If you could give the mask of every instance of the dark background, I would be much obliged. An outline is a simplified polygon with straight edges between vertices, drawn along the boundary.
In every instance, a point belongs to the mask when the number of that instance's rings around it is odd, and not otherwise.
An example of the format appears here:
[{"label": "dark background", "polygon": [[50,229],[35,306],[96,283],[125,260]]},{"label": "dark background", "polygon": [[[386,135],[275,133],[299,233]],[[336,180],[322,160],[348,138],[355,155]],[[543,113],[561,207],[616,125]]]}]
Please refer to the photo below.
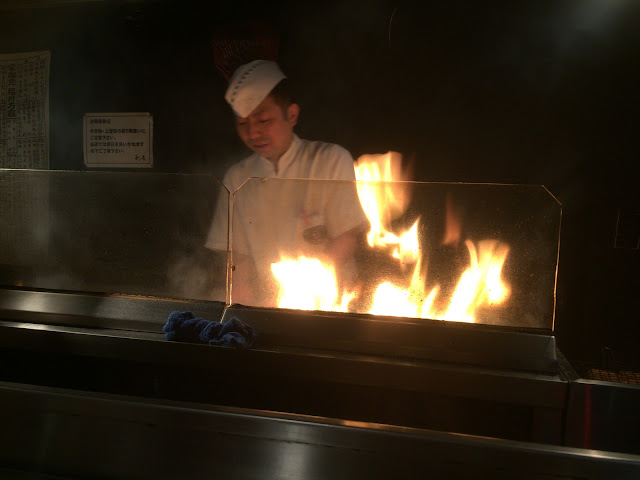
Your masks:
[{"label": "dark background", "polygon": [[213,63],[211,36],[218,26],[240,19],[269,19],[280,34],[280,65],[296,86],[302,110],[298,132],[302,137],[340,143],[355,156],[396,150],[415,161],[415,180],[544,184],[563,205],[555,329],[560,349],[571,361],[598,364],[612,356],[625,368],[640,370],[640,266],[638,248],[640,201],[637,168],[640,150],[640,2],[627,0],[533,1],[514,2],[472,1],[233,2],[205,5],[195,2],[161,1],[43,1],[6,1],[0,7],[0,53],[51,50],[50,103],[50,164],[52,169],[82,170],[82,115],[91,112],[151,112],[154,120],[154,171],[165,172],[211,173],[221,177],[227,167],[247,153],[235,135],[230,111],[223,98],[226,85]]}]

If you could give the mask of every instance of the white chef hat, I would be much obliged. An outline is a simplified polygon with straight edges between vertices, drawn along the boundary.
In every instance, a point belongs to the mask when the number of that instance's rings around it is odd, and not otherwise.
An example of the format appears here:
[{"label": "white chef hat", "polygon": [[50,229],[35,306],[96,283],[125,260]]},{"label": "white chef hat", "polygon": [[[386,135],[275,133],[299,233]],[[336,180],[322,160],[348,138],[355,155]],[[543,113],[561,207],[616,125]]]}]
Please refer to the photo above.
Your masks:
[{"label": "white chef hat", "polygon": [[249,63],[242,65],[235,70],[229,81],[229,85],[225,94],[225,98],[238,117],[245,118],[268,96],[271,91],[280,81],[286,77],[275,62],[266,60],[256,60]]}]

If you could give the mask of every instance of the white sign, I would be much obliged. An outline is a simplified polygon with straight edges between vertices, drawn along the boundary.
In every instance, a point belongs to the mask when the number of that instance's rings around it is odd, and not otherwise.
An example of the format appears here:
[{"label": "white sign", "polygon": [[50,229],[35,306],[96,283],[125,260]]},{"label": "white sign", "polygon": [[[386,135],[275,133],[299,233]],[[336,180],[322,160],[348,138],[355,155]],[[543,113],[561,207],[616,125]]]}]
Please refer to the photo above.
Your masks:
[{"label": "white sign", "polygon": [[152,117],[150,113],[86,113],[84,117],[84,162],[87,167],[132,168],[149,168],[153,166],[152,149]]}]

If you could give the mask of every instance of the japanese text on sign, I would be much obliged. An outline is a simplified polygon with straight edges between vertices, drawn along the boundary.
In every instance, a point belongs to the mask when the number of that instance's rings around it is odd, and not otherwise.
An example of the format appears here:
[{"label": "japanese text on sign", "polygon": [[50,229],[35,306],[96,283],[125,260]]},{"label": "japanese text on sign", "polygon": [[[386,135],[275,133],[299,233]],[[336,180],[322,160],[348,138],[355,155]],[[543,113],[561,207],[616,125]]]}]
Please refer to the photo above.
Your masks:
[{"label": "japanese text on sign", "polygon": [[85,166],[90,167],[131,168],[149,168],[153,166],[152,151],[152,116],[148,113],[92,113],[84,115],[84,152]]},{"label": "japanese text on sign", "polygon": [[49,169],[49,81],[50,51],[0,55],[0,167],[7,168]]}]

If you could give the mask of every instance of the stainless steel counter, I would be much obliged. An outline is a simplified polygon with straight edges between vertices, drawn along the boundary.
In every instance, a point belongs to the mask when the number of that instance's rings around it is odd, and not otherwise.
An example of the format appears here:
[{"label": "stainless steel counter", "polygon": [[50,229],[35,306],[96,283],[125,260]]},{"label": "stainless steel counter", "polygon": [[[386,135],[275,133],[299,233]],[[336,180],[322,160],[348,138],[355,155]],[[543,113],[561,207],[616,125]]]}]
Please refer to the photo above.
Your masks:
[{"label": "stainless steel counter", "polygon": [[1,383],[0,391],[3,407],[0,412],[4,433],[0,440],[0,455],[3,478],[88,478],[191,478],[282,479],[286,478],[323,479],[384,478],[514,478],[524,479],[565,478],[569,479],[636,478],[640,471],[640,456],[530,443],[378,424],[179,402],[173,402]]},{"label": "stainless steel counter", "polygon": [[[433,473],[453,477],[514,478],[545,478],[552,475],[585,478],[623,478],[638,471],[638,458],[628,450],[608,451],[608,442],[584,444],[584,430],[579,430],[586,407],[584,389],[549,332],[393,318],[225,306],[217,302],[187,302],[165,299],[12,290],[0,290],[0,360],[5,367],[0,378],[6,425],[11,425],[1,467],[14,476],[31,471],[56,475],[137,478],[147,472],[164,472],[167,478],[179,477],[181,467],[190,479],[209,476],[215,467],[229,478],[330,478],[354,478],[361,471],[372,478]],[[190,309],[195,315],[217,321],[236,316],[259,331],[255,347],[246,350],[166,341],[161,330],[170,312]],[[619,433],[623,438],[635,434],[629,425]]]}]

